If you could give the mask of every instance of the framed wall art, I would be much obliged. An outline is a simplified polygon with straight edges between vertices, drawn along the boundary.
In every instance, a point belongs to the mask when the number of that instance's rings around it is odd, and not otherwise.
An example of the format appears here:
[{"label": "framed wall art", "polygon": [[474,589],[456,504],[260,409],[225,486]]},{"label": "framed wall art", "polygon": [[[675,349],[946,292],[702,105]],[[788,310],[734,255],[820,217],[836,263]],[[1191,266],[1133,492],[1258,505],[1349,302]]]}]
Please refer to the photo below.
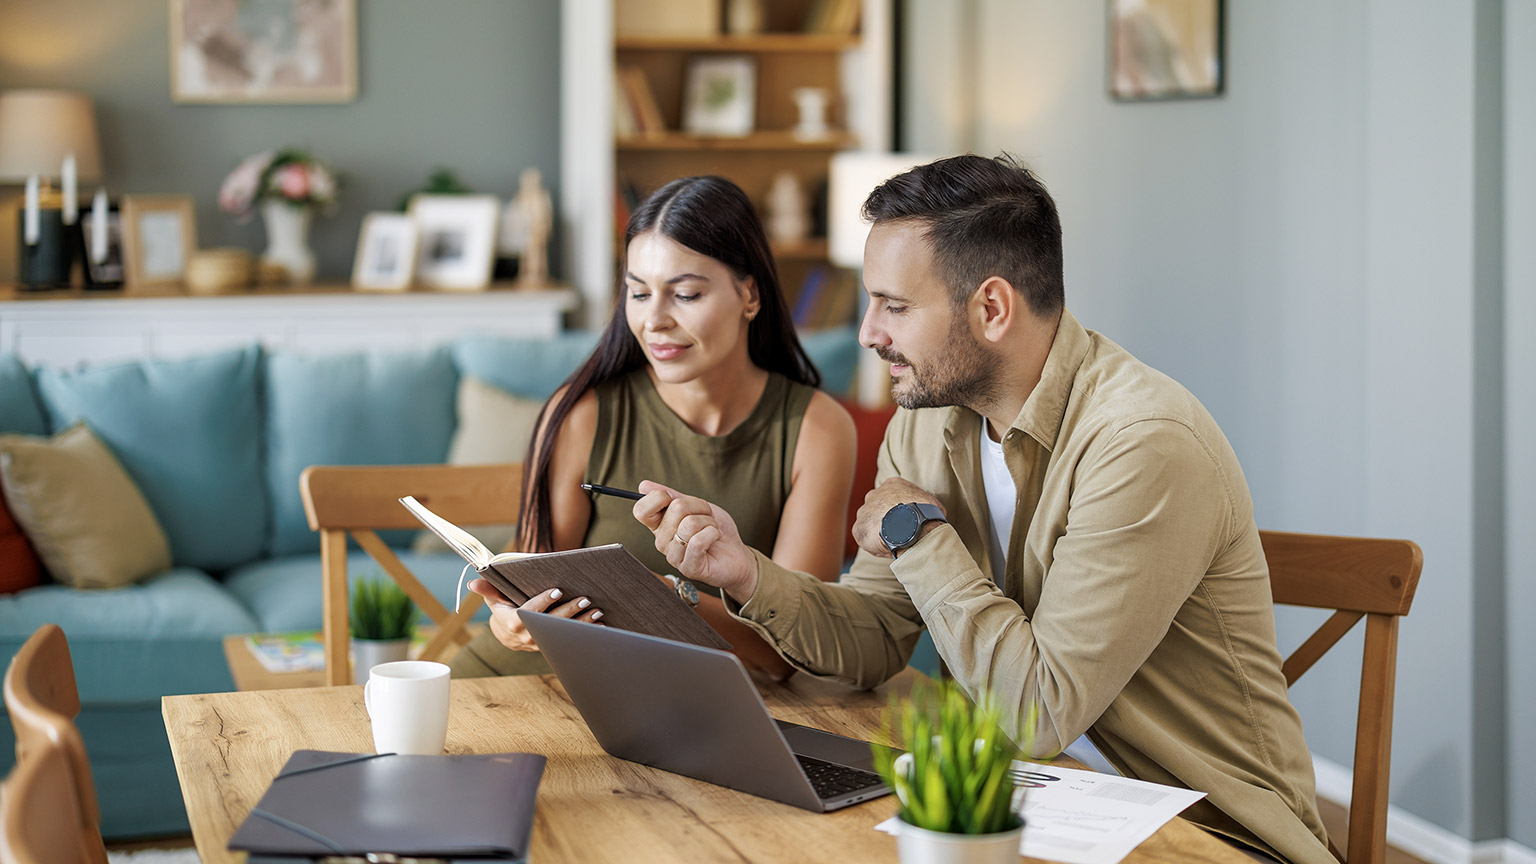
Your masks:
[{"label": "framed wall art", "polygon": [[173,101],[187,103],[324,103],[352,101],[357,91],[356,0],[170,0],[170,59]]},{"label": "framed wall art", "polygon": [[756,66],[753,57],[726,55],[697,57],[689,62],[686,75],[686,88],[683,112],[683,128],[689,134],[705,136],[739,137],[751,134],[755,126],[756,84]]},{"label": "framed wall art", "polygon": [[1223,93],[1224,61],[1224,0],[1108,0],[1108,74],[1110,95],[1117,101],[1135,101],[1217,97]]}]

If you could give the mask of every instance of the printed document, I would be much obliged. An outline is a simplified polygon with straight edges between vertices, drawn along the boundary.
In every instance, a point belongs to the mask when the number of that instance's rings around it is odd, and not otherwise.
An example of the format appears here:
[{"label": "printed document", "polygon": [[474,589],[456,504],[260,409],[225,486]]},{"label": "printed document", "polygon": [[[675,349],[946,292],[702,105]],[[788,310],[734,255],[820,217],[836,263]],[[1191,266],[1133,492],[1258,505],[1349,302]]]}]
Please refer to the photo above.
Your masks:
[{"label": "printed document", "polygon": [[[1203,797],[1205,793],[1088,771],[1015,761],[1016,805],[1021,795],[1026,826],[1020,848],[1020,855],[1068,864],[1116,864],[1172,818]],[[894,817],[876,826],[877,830],[895,834],[898,820]]]}]

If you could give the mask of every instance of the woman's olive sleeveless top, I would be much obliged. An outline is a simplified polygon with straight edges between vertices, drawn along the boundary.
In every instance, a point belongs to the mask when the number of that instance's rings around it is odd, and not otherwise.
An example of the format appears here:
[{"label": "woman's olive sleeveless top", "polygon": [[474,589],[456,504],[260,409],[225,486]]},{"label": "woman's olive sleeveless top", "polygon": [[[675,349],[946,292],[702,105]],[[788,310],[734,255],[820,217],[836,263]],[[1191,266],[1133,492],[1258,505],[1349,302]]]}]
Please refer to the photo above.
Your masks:
[{"label": "woman's olive sleeveless top", "polygon": [[[663,402],[645,368],[597,386],[598,420],[584,482],[634,490],[642,480],[651,479],[686,494],[704,498],[730,512],[746,544],[772,555],[783,506],[790,492],[793,457],[803,415],[816,390],[769,372],[767,386],[748,418],[723,436],[708,436],[693,431]],[[619,542],[648,568],[661,574],[675,570],[655,548],[654,535],[632,516],[633,501],[595,494],[593,514],[584,541],[585,547]]]}]

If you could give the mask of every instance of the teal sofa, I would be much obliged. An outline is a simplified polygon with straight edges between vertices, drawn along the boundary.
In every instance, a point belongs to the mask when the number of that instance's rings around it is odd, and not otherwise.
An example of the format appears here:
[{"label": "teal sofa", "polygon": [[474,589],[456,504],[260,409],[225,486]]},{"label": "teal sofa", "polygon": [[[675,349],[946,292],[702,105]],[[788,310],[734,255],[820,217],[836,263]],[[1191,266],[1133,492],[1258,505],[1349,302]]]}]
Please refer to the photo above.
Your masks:
[{"label": "teal sofa", "polygon": [[[188,359],[148,360],[75,370],[26,367],[13,356],[0,356],[0,433],[51,434],[83,419],[108,446],[140,488],[165,529],[174,567],[125,589],[86,591],[51,583],[0,597],[0,661],[7,662],[39,625],[60,624],[69,640],[83,707],[79,719],[101,801],[103,834],[110,839],[187,833],[188,825],[160,713],[162,695],[233,690],[221,643],[228,634],[319,629],[322,624],[318,541],[307,525],[299,493],[299,472],[312,464],[403,464],[444,462],[456,424],[455,397],[460,376],[472,376],[519,396],[544,399],[591,350],[596,334],[571,333],[547,341],[471,335],[436,350],[305,355],[264,351],[258,346]],[[852,329],[811,333],[805,343],[832,393],[847,393],[859,352]],[[461,563],[452,556],[401,555],[442,601],[450,606]],[[9,771],[15,747],[9,720],[0,725],[0,770]],[[350,574],[378,572],[359,551]],[[408,535],[390,541],[405,547]]]}]

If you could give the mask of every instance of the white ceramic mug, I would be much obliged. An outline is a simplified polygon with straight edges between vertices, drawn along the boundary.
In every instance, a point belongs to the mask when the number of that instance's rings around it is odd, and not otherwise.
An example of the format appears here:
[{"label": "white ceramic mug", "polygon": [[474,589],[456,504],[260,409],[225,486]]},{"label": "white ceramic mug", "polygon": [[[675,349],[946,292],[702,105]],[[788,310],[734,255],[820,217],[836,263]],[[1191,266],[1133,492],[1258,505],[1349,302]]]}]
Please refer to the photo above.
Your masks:
[{"label": "white ceramic mug", "polygon": [[364,689],[365,706],[370,717],[376,752],[418,755],[440,755],[444,749],[449,709],[449,667],[442,663],[423,661],[396,661],[373,666]]}]

